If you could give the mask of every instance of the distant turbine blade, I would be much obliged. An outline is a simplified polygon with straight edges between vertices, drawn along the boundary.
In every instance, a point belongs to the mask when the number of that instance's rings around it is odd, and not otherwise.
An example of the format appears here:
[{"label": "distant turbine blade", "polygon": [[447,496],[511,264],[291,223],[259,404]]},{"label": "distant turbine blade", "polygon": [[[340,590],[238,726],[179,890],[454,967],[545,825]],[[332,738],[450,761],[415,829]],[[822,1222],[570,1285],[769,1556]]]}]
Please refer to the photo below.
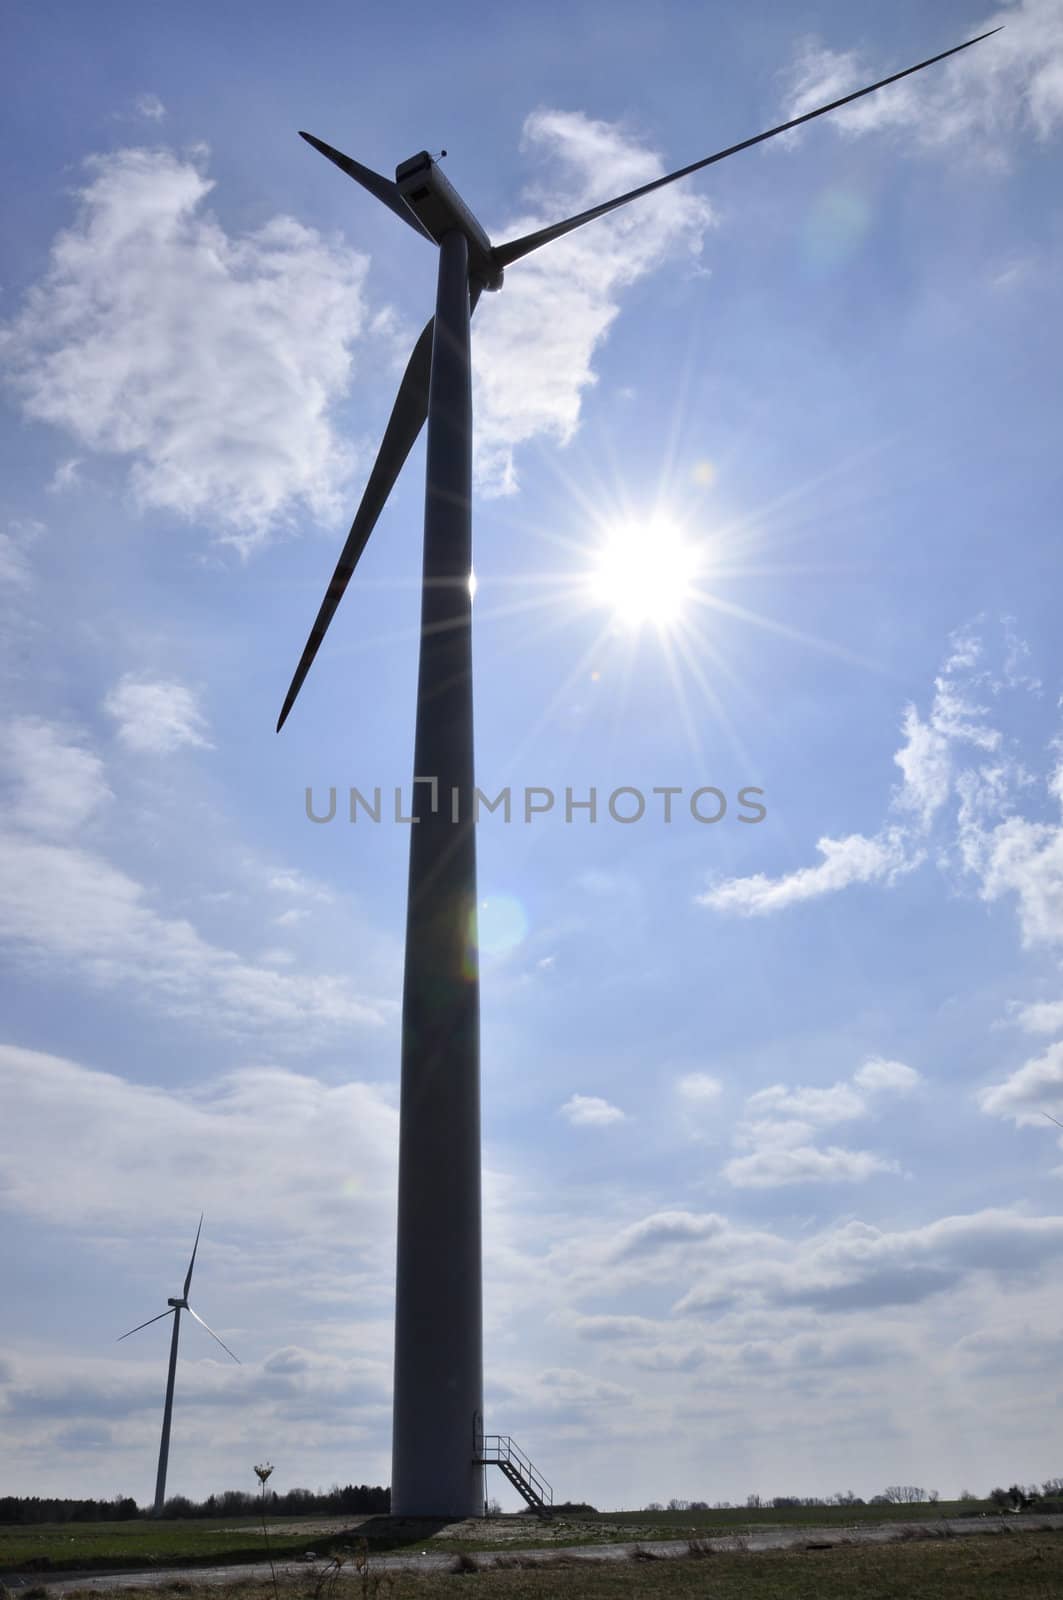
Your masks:
[{"label": "distant turbine blade", "polygon": [[187,1308],[190,1314],[221,1346],[237,1364],[241,1364],[238,1357],[228,1348],[220,1338],[190,1306]]},{"label": "distant turbine blade", "polygon": [[1057,1126],[1063,1128],[1063,1123],[1061,1123],[1049,1113],[1042,1111],[1042,1114]]},{"label": "distant turbine blade", "polygon": [[335,164],[350,177],[377,198],[423,237],[434,243],[431,235],[407,204],[394,182],[353,160],[339,151],[306,132],[300,131],[300,137]]},{"label": "distant turbine blade", "polygon": [[532,251],[625,204],[690,174],[863,97],[961,51],[1002,29],[998,27],[892,75],[736,144],[566,220],[497,247],[492,252],[499,267],[505,268]]},{"label": "distant turbine blade", "polygon": [[203,1218],[203,1214],[201,1213],[189,1266],[184,1283],[183,1295],[183,1299],[187,1300],[202,1224]]},{"label": "distant turbine blade", "polygon": [[173,1314],[174,1307],[167,1310],[141,1324],[131,1329],[126,1333],[118,1337],[117,1342],[119,1342],[137,1331],[155,1322]]}]

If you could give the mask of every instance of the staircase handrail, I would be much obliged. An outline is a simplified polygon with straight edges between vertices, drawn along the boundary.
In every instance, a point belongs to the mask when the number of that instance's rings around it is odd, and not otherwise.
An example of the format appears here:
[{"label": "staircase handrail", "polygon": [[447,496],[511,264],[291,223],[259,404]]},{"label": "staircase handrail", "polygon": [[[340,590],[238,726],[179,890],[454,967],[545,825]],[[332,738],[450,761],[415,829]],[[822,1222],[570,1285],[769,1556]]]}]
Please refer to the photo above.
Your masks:
[{"label": "staircase handrail", "polygon": [[527,1456],[510,1436],[496,1435],[484,1435],[482,1442],[484,1460],[498,1462],[505,1460],[512,1464],[530,1484],[543,1504],[550,1505],[553,1501],[553,1491],[551,1486],[541,1475]]}]

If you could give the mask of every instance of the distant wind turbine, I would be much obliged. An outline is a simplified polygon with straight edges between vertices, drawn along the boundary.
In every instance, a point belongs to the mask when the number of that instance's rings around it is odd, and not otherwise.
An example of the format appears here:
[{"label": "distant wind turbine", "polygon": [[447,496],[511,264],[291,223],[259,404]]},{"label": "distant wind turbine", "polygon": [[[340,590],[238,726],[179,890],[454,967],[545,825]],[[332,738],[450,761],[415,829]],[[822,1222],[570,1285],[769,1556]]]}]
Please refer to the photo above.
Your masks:
[{"label": "distant wind turbine", "polygon": [[479,1027],[471,633],[471,440],[470,319],[483,290],[500,290],[505,269],[526,255],[635,199],[894,83],[989,37],[993,30],[560,222],[496,247],[427,150],[398,165],[394,183],[305,132],[301,136],[439,250],[436,311],[415,344],[354,520],[283,703],[278,732],[289,713],[395,481],[426,419],[428,424],[420,652],[416,715],[414,783],[428,786],[431,798],[411,833],[403,1000],[392,1486],[392,1512],[463,1517],[482,1512],[483,1483]]},{"label": "distant wind turbine", "polygon": [[162,1513],[164,1504],[180,1321],[181,1310],[186,1310],[221,1346],[231,1358],[239,1364],[239,1359],[189,1304],[188,1296],[203,1219],[201,1215],[181,1296],[168,1298],[168,1309],[118,1337],[117,1343],[145,1327],[170,1315],[174,1318],[173,1325],[153,1514],[159,1517]]}]

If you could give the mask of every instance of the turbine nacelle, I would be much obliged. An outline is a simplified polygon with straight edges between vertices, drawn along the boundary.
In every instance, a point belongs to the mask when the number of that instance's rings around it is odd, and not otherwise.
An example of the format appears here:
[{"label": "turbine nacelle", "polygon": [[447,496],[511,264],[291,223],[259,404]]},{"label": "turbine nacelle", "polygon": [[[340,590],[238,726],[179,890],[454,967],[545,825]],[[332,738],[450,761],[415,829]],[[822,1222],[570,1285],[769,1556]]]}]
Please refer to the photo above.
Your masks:
[{"label": "turbine nacelle", "polygon": [[168,1297],[167,1301],[167,1305],[173,1308],[189,1309],[188,1299]]},{"label": "turbine nacelle", "polygon": [[439,243],[446,233],[457,230],[465,236],[469,247],[469,276],[491,291],[501,289],[504,271],[496,260],[488,235],[428,152],[422,151],[396,167],[396,187],[406,204],[433,239]]}]

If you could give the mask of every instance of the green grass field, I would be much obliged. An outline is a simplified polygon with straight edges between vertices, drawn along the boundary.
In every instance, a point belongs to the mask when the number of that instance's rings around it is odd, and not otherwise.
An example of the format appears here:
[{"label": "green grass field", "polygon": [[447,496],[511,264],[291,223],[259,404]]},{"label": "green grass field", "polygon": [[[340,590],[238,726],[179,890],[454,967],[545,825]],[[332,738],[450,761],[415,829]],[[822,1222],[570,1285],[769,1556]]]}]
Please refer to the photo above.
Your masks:
[{"label": "green grass field", "polygon": [[[752,1533],[767,1526],[830,1528],[841,1535],[847,1527],[905,1520],[915,1527],[939,1528],[943,1519],[971,1509],[970,1503],[866,1508],[823,1507],[764,1510],[625,1512],[593,1515],[561,1514],[544,1524],[531,1517],[493,1519],[487,1523],[433,1524],[393,1521],[387,1517],[278,1519],[269,1530],[269,1550],[277,1561],[292,1561],[311,1549],[322,1557],[347,1549],[362,1536],[377,1553],[430,1550],[449,1553],[583,1546],[632,1541],[708,1539]],[[267,1554],[261,1523],[252,1518],[48,1524],[33,1526],[0,1526],[0,1572],[51,1573],[126,1570],[262,1561]],[[1002,1525],[999,1515],[993,1518],[994,1529]]]},{"label": "green grass field", "polygon": [[[0,1571],[31,1570],[52,1571],[167,1565],[264,1559],[265,1551],[261,1522],[250,1519],[159,1520],[138,1520],[113,1522],[50,1524],[31,1526],[0,1526]],[[270,1545],[281,1555],[299,1554],[310,1542],[305,1534],[283,1537],[270,1533]]]}]

